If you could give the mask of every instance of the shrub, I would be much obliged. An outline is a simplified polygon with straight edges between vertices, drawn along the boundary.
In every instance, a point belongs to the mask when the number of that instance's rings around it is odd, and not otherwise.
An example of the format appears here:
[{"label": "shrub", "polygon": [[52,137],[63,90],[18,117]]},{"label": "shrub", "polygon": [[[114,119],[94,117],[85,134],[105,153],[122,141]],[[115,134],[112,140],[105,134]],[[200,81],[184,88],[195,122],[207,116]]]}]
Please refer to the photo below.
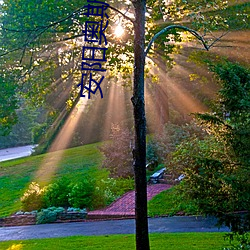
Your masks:
[{"label": "shrub", "polygon": [[194,122],[184,125],[177,125],[170,123],[165,124],[164,130],[160,132],[155,134],[153,138],[148,141],[147,146],[147,162],[151,162],[156,163],[153,168],[156,168],[158,164],[164,163],[165,162],[168,155],[176,150],[176,148],[180,143],[186,139],[191,137],[195,134],[197,137],[202,138],[204,137],[205,133],[202,129],[197,126]]},{"label": "shrub", "polygon": [[43,123],[41,124],[37,124],[32,130],[32,134],[33,138],[32,139],[34,144],[38,144],[40,141],[42,137],[45,134],[48,127],[48,124],[47,123]]},{"label": "shrub", "polygon": [[93,195],[93,204],[95,209],[103,207],[110,204],[111,203],[116,199],[116,197],[113,193],[112,190],[113,188],[116,184],[116,180],[113,178],[105,178],[107,179],[102,179],[97,181],[95,187]]},{"label": "shrub", "polygon": [[[223,250],[250,250],[250,241],[247,233],[242,234],[236,233],[228,233],[227,235],[226,233],[225,239],[228,239],[230,243],[231,246],[229,247],[223,248]],[[233,244],[235,240],[238,242],[235,244]]]},{"label": "shrub", "polygon": [[43,209],[39,212],[37,213],[36,224],[43,224],[55,222],[57,219],[58,214],[64,212],[64,208],[60,207],[50,207],[46,209]]},{"label": "shrub", "polygon": [[83,209],[78,208],[71,207],[67,208],[67,210],[68,214],[70,212],[76,212],[83,213],[87,213],[87,211],[84,207]]},{"label": "shrub", "polygon": [[94,187],[93,182],[86,179],[80,182],[79,182],[72,186],[72,190],[70,191],[68,200],[70,205],[74,207],[80,208],[91,207],[92,203],[92,196],[94,192]]},{"label": "shrub", "polygon": [[133,178],[118,178],[120,179],[116,179],[116,185],[114,185],[113,193],[118,197],[131,190],[134,190],[134,182]]},{"label": "shrub", "polygon": [[60,207],[68,207],[69,205],[69,200],[68,202],[69,194],[71,189],[71,185],[69,180],[65,178],[62,178],[49,185],[45,188],[44,199],[44,201],[45,207],[49,207],[53,206]]},{"label": "shrub", "polygon": [[155,169],[158,165],[159,161],[159,157],[157,151],[157,142],[151,139],[147,144],[146,152],[147,164],[147,170],[152,171],[156,170]]},{"label": "shrub", "polygon": [[[250,182],[249,178],[250,154],[250,112],[250,71],[240,65],[225,61],[217,64],[209,63],[209,67],[217,75],[221,88],[218,94],[218,98],[213,107],[212,113],[195,114],[198,123],[209,135],[203,139],[197,138],[184,142],[173,155],[171,160],[174,172],[181,170],[185,177],[183,181],[184,187],[182,191],[189,198],[195,201],[199,208],[204,214],[216,216],[220,222],[230,227],[231,231],[241,233],[250,230]],[[238,213],[244,211],[244,216]]]},{"label": "shrub", "polygon": [[93,204],[95,208],[98,208],[106,206],[110,204],[126,192],[127,192],[134,189],[134,180],[131,178],[121,178],[117,179],[111,178],[105,178],[107,179],[102,179],[96,182],[96,185],[95,190],[93,196]]},{"label": "shrub", "polygon": [[34,182],[32,182],[29,186],[28,190],[27,190],[21,198],[22,205],[22,209],[25,211],[29,211],[38,210],[42,208],[43,206],[43,199],[44,189],[40,187],[38,183]]},{"label": "shrub", "polygon": [[111,135],[111,142],[107,143],[103,146],[98,149],[103,153],[105,157],[101,167],[108,169],[110,172],[110,177],[115,178],[127,178],[133,176],[133,159],[131,145],[132,140],[132,136],[128,129],[123,129],[118,125],[113,124],[111,130],[112,130]]}]

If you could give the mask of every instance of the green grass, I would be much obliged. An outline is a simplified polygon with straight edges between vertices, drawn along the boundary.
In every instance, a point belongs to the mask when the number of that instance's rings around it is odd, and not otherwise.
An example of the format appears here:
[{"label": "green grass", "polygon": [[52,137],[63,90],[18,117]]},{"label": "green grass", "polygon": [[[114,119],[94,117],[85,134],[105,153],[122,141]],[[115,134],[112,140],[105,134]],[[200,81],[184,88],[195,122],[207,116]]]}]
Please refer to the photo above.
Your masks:
[{"label": "green grass", "polygon": [[149,216],[154,217],[165,215],[173,215],[179,212],[183,212],[186,214],[191,214],[195,215],[198,214],[198,209],[192,203],[188,203],[186,200],[182,199],[179,194],[177,194],[175,187],[174,187],[162,192],[151,199],[148,204],[148,212]]},{"label": "green grass", "polygon": [[[32,240],[0,242],[0,250],[54,250],[68,250],[68,249],[72,250],[87,249],[85,250],[95,249],[108,250],[112,249],[127,250],[135,249],[135,235],[114,235],[110,236],[81,236],[62,238]],[[228,245],[227,241],[224,241],[223,237],[224,233],[171,233],[167,234],[150,234],[150,240],[151,250],[220,250]]]},{"label": "green grass", "polygon": [[[21,206],[20,198],[31,181],[38,181],[35,177],[38,170],[41,166],[44,159],[47,155],[43,154],[44,155],[33,156],[25,158],[3,162],[0,163],[0,218],[9,215],[14,212],[20,210]],[[97,147],[101,143],[97,143],[69,149],[65,150],[61,159],[57,166],[50,166],[52,167],[56,167],[56,172],[52,175],[51,180],[59,178],[63,176],[73,181],[80,181],[86,174],[94,176],[98,175],[98,178],[106,177],[107,173],[106,171],[100,171],[98,167],[102,161],[102,156]],[[57,152],[50,153],[51,157],[56,156]]]},{"label": "green grass", "polygon": [[[2,162],[0,168],[0,217],[7,216],[21,209],[21,205],[20,198],[28,186],[32,181],[38,181],[35,177],[36,173],[41,166],[44,159],[49,155],[54,157],[59,153],[57,152],[29,157],[10,161]],[[105,170],[102,171],[97,167],[101,164],[102,156],[97,147],[100,143],[95,144],[91,144],[79,147],[68,149],[63,152],[63,156],[56,169],[56,171],[53,175],[51,181],[59,178],[63,176],[75,182],[80,181],[85,176],[92,176],[97,179],[105,179],[108,174]],[[172,215],[181,210],[190,213],[189,208],[186,203],[176,202],[176,195],[173,188],[161,193],[152,199],[149,203],[149,216]],[[193,211],[191,206],[191,213],[196,211]]]}]

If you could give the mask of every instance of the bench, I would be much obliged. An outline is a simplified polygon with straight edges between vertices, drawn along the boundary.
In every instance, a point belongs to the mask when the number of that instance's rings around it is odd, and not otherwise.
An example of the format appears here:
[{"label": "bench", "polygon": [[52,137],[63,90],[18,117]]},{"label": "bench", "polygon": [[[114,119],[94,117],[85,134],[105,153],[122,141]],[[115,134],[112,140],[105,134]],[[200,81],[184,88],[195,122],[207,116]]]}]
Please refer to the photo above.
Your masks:
[{"label": "bench", "polygon": [[186,175],[182,174],[177,178],[176,177],[175,181],[179,181],[179,182],[186,177],[184,176]]},{"label": "bench", "polygon": [[165,170],[165,168],[163,168],[159,170],[150,176],[150,182],[154,184],[158,183],[161,178],[162,180]]}]

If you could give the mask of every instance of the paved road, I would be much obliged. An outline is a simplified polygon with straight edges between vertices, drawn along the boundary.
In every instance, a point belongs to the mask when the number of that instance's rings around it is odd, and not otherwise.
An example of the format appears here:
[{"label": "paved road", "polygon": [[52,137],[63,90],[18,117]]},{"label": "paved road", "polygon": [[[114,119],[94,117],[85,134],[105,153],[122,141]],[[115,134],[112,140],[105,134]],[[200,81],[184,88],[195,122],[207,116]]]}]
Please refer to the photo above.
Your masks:
[{"label": "paved road", "polygon": [[15,148],[0,149],[0,162],[18,158],[25,157],[31,155],[32,151],[35,146],[36,145],[26,145],[28,146],[14,147]]},{"label": "paved road", "polygon": [[[83,235],[87,236],[94,235],[128,234],[135,234],[135,222],[132,218],[127,220],[113,220],[105,221],[85,222],[54,224],[12,227],[4,227],[0,228],[0,241],[17,240],[40,238],[51,238],[72,236],[79,235]],[[219,229],[215,226],[216,222],[215,218],[206,218],[190,216],[191,217],[184,216],[182,217],[151,218],[149,220],[149,229],[150,233],[177,232],[225,232],[229,231],[227,227],[223,227]]]}]

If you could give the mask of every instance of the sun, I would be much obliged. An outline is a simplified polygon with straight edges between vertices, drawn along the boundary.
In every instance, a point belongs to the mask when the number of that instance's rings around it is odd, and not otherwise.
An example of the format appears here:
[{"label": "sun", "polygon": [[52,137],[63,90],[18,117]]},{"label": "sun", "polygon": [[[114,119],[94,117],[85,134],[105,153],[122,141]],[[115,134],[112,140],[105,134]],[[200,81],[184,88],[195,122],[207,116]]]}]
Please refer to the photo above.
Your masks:
[{"label": "sun", "polygon": [[121,37],[124,33],[124,28],[119,24],[120,25],[116,26],[114,33],[116,37]]}]

